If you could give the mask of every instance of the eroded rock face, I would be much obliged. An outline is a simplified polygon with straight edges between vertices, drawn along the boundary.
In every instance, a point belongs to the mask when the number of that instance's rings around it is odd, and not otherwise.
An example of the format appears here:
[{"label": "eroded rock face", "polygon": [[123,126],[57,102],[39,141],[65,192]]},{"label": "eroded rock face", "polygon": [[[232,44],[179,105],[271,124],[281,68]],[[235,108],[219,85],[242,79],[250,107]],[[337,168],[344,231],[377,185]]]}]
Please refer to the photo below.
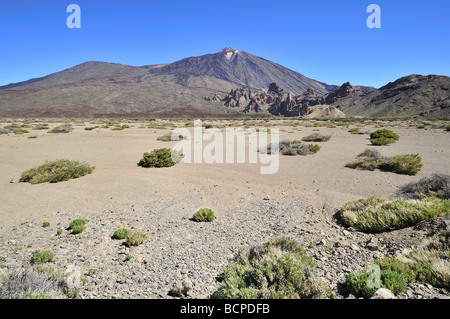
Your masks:
[{"label": "eroded rock face", "polygon": [[296,96],[289,92],[284,91],[277,83],[270,83],[268,91],[253,91],[248,88],[239,88],[231,90],[229,94],[222,99],[226,107],[240,108],[243,113],[263,112],[267,112],[274,115],[293,116],[328,117],[343,117],[346,115],[337,108],[329,105],[339,99],[348,95],[352,90],[352,86],[347,82],[334,92],[321,96],[317,96],[314,90],[310,87],[305,93]]}]

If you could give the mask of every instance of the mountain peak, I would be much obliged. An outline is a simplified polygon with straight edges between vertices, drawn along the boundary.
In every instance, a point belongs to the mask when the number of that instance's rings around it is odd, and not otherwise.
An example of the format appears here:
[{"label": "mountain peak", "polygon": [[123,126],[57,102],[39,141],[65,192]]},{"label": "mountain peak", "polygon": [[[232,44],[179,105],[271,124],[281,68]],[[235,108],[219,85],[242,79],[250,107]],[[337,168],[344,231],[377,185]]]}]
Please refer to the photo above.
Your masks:
[{"label": "mountain peak", "polygon": [[232,52],[236,52],[236,50],[234,50],[234,49],[230,47],[227,47],[220,51],[221,52],[225,52],[223,53]]}]

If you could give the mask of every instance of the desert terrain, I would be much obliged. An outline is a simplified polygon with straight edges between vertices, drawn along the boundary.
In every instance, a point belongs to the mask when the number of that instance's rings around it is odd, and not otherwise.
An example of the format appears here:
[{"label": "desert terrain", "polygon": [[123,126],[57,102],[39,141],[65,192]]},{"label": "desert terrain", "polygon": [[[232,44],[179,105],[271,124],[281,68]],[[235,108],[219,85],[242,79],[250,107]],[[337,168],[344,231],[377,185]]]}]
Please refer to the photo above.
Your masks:
[{"label": "desert terrain", "polygon": [[[203,121],[223,130],[229,125],[234,127],[279,128],[280,139],[298,140],[313,133],[331,135],[330,141],[318,143],[321,148],[316,154],[304,156],[279,156],[279,171],[275,174],[260,175],[260,163],[231,164],[181,163],[169,168],[144,168],[137,165],[143,154],[154,149],[175,146],[176,141],[164,142],[156,139],[178,127],[186,127],[187,120],[154,120],[121,120],[130,127],[117,131],[102,127],[96,120],[50,121],[48,130],[32,130],[37,123],[29,120],[26,134],[0,134],[0,263],[7,266],[18,266],[29,261],[32,252],[38,249],[52,251],[56,256],[51,266],[63,273],[70,264],[81,268],[83,280],[77,298],[174,298],[171,289],[188,277],[191,286],[186,298],[210,298],[220,283],[217,278],[234,255],[243,247],[260,244],[274,237],[289,236],[301,243],[317,263],[319,275],[324,278],[336,299],[349,296],[341,289],[347,273],[366,266],[376,258],[395,255],[418,244],[426,235],[426,229],[411,228],[379,234],[368,234],[347,230],[336,222],[334,215],[346,202],[374,196],[391,201],[399,187],[433,173],[450,174],[450,133],[444,129],[448,122],[435,121],[442,126],[421,128],[413,121],[388,121],[344,122],[286,119],[274,119],[269,121],[247,120],[209,120]],[[344,166],[367,148],[375,148],[385,155],[420,154],[424,166],[416,176],[401,175],[390,172],[354,170]],[[21,172],[56,158],[85,161],[96,167],[93,173],[80,178],[58,183],[31,184],[20,182]],[[141,230],[149,236],[145,243],[137,247],[127,247],[111,237],[115,230],[122,227]],[[449,297],[448,291],[427,285],[413,285],[398,298],[420,298]],[[400,138],[394,145],[376,147],[370,144],[368,133],[380,127],[387,128],[399,134]],[[200,207],[210,207],[217,218],[211,223],[197,223],[190,218]],[[73,218],[87,219],[86,230],[75,236],[65,230]],[[50,134],[49,129],[69,122],[74,130],[68,133]],[[369,249],[365,246],[373,237],[379,244],[377,249]],[[3,119],[0,128],[21,121]],[[348,129],[361,126],[361,134],[351,134]],[[41,227],[44,221],[50,222],[50,227]],[[100,127],[88,131],[84,129],[95,125]],[[65,229],[61,235],[56,235],[58,229]]]}]

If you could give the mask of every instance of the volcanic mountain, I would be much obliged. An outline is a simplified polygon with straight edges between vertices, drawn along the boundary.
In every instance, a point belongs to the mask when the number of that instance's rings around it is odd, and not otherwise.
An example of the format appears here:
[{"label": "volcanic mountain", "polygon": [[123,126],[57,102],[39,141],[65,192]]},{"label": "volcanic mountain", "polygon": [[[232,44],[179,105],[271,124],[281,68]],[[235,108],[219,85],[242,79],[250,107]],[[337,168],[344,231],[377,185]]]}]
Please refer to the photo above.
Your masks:
[{"label": "volcanic mountain", "polygon": [[306,77],[299,73],[272,62],[243,51],[238,51],[227,47],[217,53],[188,58],[168,64],[152,65],[138,67],[111,63],[90,61],[65,70],[42,77],[0,87],[0,116],[68,117],[117,116],[144,116],[165,117],[172,116],[231,115],[238,112],[223,107],[218,101],[207,101],[202,97],[214,94],[227,94],[232,88],[245,87],[255,90],[266,90],[273,81],[288,91],[298,95],[312,89],[317,95],[324,95],[338,88]]}]

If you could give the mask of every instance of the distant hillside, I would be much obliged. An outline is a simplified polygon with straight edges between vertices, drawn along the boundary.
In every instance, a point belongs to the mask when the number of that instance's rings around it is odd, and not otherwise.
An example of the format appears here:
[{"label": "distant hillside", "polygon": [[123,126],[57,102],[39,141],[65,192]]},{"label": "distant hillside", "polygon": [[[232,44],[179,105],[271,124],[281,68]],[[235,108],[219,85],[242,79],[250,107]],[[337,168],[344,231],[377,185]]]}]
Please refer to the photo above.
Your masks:
[{"label": "distant hillside", "polygon": [[399,79],[384,86],[379,89],[364,95],[357,95],[353,94],[332,103],[331,105],[337,106],[348,115],[372,117],[408,117],[417,116],[446,117],[450,117],[450,78],[446,76],[430,75],[417,75],[413,74]]},{"label": "distant hillside", "polygon": [[309,79],[301,74],[264,59],[242,51],[226,48],[217,53],[188,58],[169,64],[153,65],[138,67],[111,63],[90,61],[65,70],[42,77],[0,87],[0,116],[52,116],[56,117],[129,116],[174,116],[229,115],[237,112],[222,107],[221,103],[214,101],[204,101],[203,96],[219,93],[225,94],[237,86],[243,86],[257,90],[264,90],[273,82],[277,82],[288,91],[299,94],[311,89],[319,95],[325,94],[338,87]]}]

